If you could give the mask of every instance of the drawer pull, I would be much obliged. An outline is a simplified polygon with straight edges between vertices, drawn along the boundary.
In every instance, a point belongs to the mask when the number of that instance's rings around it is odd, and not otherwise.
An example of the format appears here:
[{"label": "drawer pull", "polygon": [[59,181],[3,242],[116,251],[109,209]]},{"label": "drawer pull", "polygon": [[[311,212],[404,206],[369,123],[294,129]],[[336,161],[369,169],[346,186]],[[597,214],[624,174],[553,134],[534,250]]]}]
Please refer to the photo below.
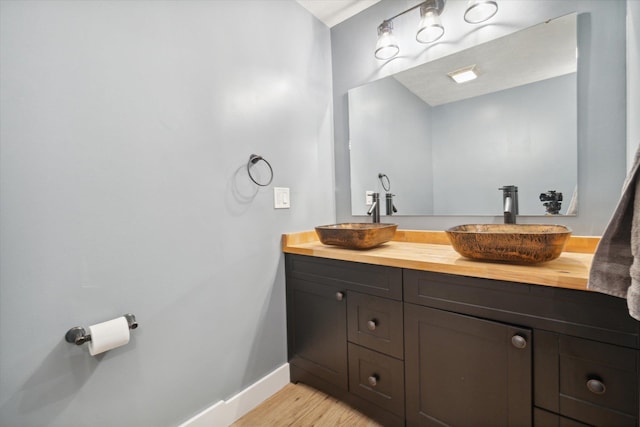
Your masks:
[{"label": "drawer pull", "polygon": [[335,295],[337,301],[342,301],[344,298],[344,293],[342,292],[337,292]]},{"label": "drawer pull", "polygon": [[379,378],[377,374],[374,374],[368,377],[368,384],[372,387],[376,387],[379,380]]},{"label": "drawer pull", "polygon": [[377,319],[372,319],[367,322],[367,326],[370,331],[374,331],[376,328],[378,324],[378,323]]},{"label": "drawer pull", "polygon": [[604,394],[606,391],[606,387],[604,383],[600,380],[596,379],[589,379],[586,384],[588,390],[595,394],[600,395]]},{"label": "drawer pull", "polygon": [[512,336],[511,341],[513,346],[519,349],[523,349],[526,347],[527,343],[525,337],[515,334],[517,335]]}]

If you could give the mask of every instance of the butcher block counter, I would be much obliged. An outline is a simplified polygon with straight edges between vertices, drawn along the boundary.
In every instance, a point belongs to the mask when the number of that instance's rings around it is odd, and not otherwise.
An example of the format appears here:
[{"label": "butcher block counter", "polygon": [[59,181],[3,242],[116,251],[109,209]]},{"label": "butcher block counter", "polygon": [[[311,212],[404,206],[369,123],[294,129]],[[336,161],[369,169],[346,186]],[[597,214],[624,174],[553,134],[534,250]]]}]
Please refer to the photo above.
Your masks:
[{"label": "butcher block counter", "polygon": [[462,257],[452,248],[445,233],[440,231],[397,230],[393,240],[375,248],[364,250],[347,249],[321,244],[314,230],[283,235],[282,242],[283,252],[339,260],[466,276],[571,289],[586,290],[589,271],[595,249],[600,237],[590,237],[572,236],[560,257],[552,261],[535,265],[517,265],[513,264],[476,261]]}]

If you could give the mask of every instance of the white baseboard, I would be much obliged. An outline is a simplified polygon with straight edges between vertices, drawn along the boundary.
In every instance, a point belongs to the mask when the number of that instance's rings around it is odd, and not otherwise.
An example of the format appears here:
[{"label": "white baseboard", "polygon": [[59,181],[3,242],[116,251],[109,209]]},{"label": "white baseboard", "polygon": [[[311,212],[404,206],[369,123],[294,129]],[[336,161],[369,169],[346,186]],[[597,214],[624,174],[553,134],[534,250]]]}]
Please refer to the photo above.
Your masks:
[{"label": "white baseboard", "polygon": [[195,416],[183,423],[178,427],[227,427],[277,392],[290,382],[289,365],[290,364],[286,363],[226,401],[219,401]]}]

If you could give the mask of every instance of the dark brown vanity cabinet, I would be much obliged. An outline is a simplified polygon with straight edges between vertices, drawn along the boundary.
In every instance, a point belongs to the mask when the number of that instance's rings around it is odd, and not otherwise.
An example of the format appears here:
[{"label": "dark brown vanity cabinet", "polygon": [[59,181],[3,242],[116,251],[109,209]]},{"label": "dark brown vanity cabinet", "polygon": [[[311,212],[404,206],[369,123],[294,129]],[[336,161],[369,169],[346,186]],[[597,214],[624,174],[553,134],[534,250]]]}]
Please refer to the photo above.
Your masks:
[{"label": "dark brown vanity cabinet", "polygon": [[402,269],[294,255],[286,255],[288,351],[292,382],[301,381],[345,401],[385,425],[404,425],[404,356],[402,290]]},{"label": "dark brown vanity cabinet", "polygon": [[[593,292],[507,282],[404,269],[403,285],[404,289],[407,393],[406,417],[409,425],[496,425],[550,427],[606,426],[638,426],[639,342],[639,323],[629,316],[625,300]],[[446,383],[446,377],[452,377],[450,396],[461,392],[458,413],[451,404],[448,411],[441,410],[447,401],[435,396],[439,386]],[[457,355],[466,345],[480,359],[471,361]],[[448,350],[428,350],[429,343],[441,342]],[[440,366],[437,370],[428,358],[439,361]],[[466,408],[472,408],[473,415],[466,416]],[[467,386],[469,376],[473,377],[473,385]],[[438,377],[437,387],[429,382]],[[419,381],[409,380],[421,374]],[[482,365],[486,372],[477,373]],[[496,337],[491,345],[489,337]],[[465,365],[457,371],[456,365]],[[487,408],[495,410],[493,416]]]},{"label": "dark brown vanity cabinet", "polygon": [[638,426],[640,365],[639,323],[627,314],[626,300],[592,292],[500,281],[286,254],[288,349],[292,381],[306,383],[346,402],[385,425],[430,426],[498,426],[533,427]]}]

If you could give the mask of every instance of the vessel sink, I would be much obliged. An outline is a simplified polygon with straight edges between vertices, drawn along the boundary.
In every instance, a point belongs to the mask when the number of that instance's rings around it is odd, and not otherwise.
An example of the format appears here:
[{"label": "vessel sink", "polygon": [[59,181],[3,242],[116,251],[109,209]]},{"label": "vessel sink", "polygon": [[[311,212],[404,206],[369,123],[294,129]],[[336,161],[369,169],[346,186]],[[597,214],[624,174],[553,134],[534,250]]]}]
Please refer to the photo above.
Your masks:
[{"label": "vessel sink", "polygon": [[560,225],[530,224],[467,224],[453,227],[445,231],[454,249],[463,256],[476,260],[532,264],[550,261],[560,256],[571,233],[570,228]]},{"label": "vessel sink", "polygon": [[392,239],[397,228],[397,224],[375,223],[343,223],[338,224],[319,226],[315,227],[316,232],[321,242],[326,245],[332,245],[355,249],[369,249],[380,245]]}]

